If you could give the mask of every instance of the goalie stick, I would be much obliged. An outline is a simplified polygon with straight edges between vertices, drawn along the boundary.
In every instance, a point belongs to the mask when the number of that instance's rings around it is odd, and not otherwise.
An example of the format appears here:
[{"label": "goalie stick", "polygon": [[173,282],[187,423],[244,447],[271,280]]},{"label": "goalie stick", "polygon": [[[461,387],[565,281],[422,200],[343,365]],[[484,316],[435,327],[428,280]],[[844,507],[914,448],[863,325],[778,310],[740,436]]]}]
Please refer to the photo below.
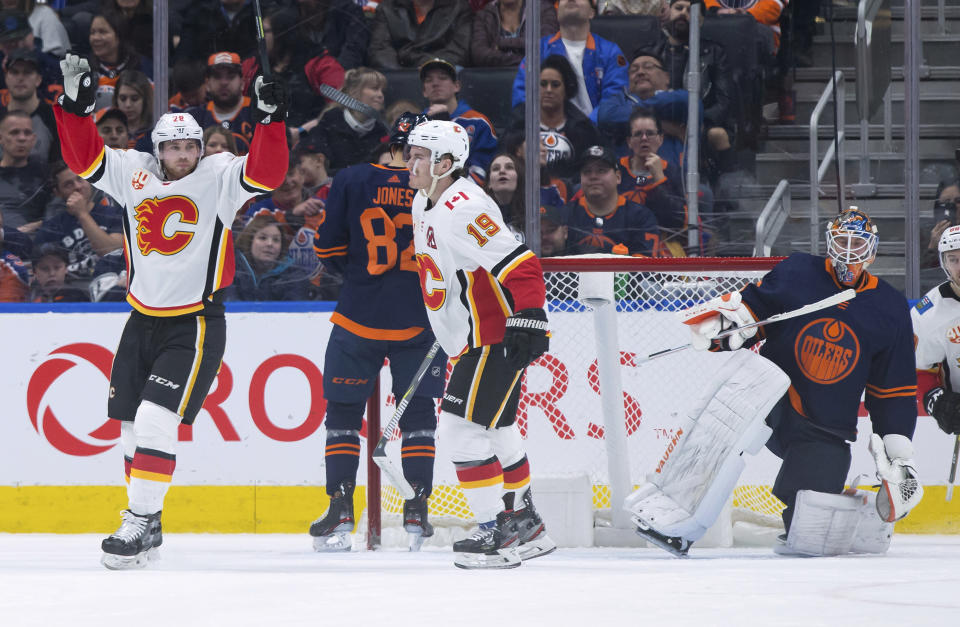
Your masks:
[{"label": "goalie stick", "polygon": [[958,461],[958,456],[960,456],[960,433],[956,437],[953,452],[951,466],[946,491],[945,501],[951,501],[954,486],[956,478]]},{"label": "goalie stick", "polygon": [[435,340],[427,353],[402,397],[397,403],[395,410],[389,422],[383,430],[377,445],[372,455],[373,460],[398,491],[405,501],[414,498],[414,490],[404,476],[401,468],[397,467],[386,453],[386,446],[399,421],[423,377],[440,348],[440,343]]},{"label": "goalie stick", "polygon": [[[726,330],[711,338],[712,340],[721,339],[732,335],[742,330],[753,328],[801,316],[833,306],[852,299],[856,297],[856,290],[848,289],[838,293],[788,312],[772,315],[766,319]],[[637,365],[657,358],[684,350],[692,346],[690,343],[684,345],[658,351],[650,354],[638,360]]]},{"label": "goalie stick", "polygon": [[380,114],[372,107],[333,87],[327,84],[321,84],[320,91],[322,95],[340,104],[345,107],[360,113],[370,118],[377,118]]}]

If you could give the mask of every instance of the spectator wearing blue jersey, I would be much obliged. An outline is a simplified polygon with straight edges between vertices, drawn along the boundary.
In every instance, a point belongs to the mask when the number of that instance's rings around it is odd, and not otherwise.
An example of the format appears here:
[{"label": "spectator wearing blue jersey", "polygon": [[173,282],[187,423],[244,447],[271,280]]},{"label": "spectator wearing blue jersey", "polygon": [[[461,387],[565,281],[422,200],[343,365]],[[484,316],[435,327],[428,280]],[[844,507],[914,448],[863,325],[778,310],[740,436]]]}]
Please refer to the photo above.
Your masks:
[{"label": "spectator wearing blue jersey", "polygon": [[294,265],[287,253],[289,241],[281,225],[273,216],[262,215],[253,218],[238,236],[235,244],[236,266],[233,284],[227,289],[227,300],[258,301],[283,301],[306,300],[310,286],[308,274]]},{"label": "spectator wearing blue jersey", "polygon": [[[560,30],[552,36],[542,38],[540,44],[540,58],[545,59],[551,55],[556,54],[568,57],[576,74],[579,88],[575,102],[576,106],[595,123],[597,122],[597,109],[602,102],[616,96],[628,83],[626,59],[618,45],[590,32],[590,20],[595,14],[594,0],[560,0],[557,11]],[[512,106],[525,102],[525,61],[520,66],[513,87]]]},{"label": "spectator wearing blue jersey", "polygon": [[637,256],[657,256],[659,252],[659,229],[655,215],[645,206],[626,199],[618,194],[617,187],[621,179],[616,156],[609,148],[600,145],[590,147],[585,151],[580,163],[581,188],[582,196],[567,205],[568,245],[570,254],[609,253]]},{"label": "spectator wearing blue jersey", "polygon": [[60,161],[51,166],[51,180],[55,196],[47,206],[47,216],[35,234],[35,245],[53,244],[65,251],[67,258],[67,278],[73,283],[87,283],[94,275],[94,268],[101,257],[123,247],[122,222],[122,209],[114,200],[102,192],[93,188],[90,183],[70,170],[64,162]]},{"label": "spectator wearing blue jersey", "polygon": [[466,165],[468,172],[478,184],[483,184],[492,158],[498,147],[498,141],[493,125],[485,115],[473,109],[468,103],[458,100],[458,95],[461,88],[456,69],[451,63],[439,58],[435,58],[420,66],[420,76],[423,93],[429,104],[424,112],[430,119],[455,121],[466,130],[470,138],[470,152]]}]

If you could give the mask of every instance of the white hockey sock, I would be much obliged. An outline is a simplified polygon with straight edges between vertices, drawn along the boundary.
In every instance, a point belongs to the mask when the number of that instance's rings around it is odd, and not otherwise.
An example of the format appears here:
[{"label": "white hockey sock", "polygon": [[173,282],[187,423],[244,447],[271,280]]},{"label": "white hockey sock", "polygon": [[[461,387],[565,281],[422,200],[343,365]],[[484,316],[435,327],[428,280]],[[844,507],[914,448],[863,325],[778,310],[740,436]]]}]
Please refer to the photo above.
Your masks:
[{"label": "white hockey sock", "polygon": [[503,471],[500,461],[494,453],[491,441],[492,431],[447,412],[441,412],[439,423],[439,438],[449,446],[459,482],[463,490],[468,503],[478,523],[492,521],[505,507],[501,498],[503,486]]},{"label": "white hockey sock", "polygon": [[128,488],[129,509],[134,513],[141,515],[152,514],[162,509],[165,495],[169,487],[176,462],[174,450],[180,418],[177,414],[145,400],[138,409],[134,424],[134,430],[136,437],[136,447],[131,466],[130,481]]}]

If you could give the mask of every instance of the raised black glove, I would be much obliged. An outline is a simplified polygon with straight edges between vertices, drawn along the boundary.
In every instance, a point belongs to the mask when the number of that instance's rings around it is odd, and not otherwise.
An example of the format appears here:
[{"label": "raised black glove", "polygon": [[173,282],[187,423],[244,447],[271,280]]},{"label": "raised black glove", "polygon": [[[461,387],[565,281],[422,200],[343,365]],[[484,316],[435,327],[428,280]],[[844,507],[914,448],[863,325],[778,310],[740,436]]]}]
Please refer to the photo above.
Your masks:
[{"label": "raised black glove", "polygon": [[65,111],[80,116],[87,116],[91,114],[95,107],[97,83],[87,60],[74,54],[67,54],[65,58],[59,62],[63,76],[64,91],[59,99],[59,103]]},{"label": "raised black glove", "polygon": [[516,370],[521,370],[547,352],[549,348],[549,342],[546,312],[541,308],[531,308],[522,310],[507,318],[503,343],[505,356],[509,364]]},{"label": "raised black glove", "polygon": [[924,405],[928,413],[935,418],[940,429],[946,433],[951,434],[960,433],[960,394],[949,391],[942,387],[937,387],[928,391],[924,396]]},{"label": "raised black glove", "polygon": [[258,122],[262,124],[268,124],[274,121],[285,121],[287,113],[287,106],[288,102],[286,86],[281,80],[274,78],[269,82],[264,82],[263,76],[258,76],[254,85],[256,115],[259,119]]}]

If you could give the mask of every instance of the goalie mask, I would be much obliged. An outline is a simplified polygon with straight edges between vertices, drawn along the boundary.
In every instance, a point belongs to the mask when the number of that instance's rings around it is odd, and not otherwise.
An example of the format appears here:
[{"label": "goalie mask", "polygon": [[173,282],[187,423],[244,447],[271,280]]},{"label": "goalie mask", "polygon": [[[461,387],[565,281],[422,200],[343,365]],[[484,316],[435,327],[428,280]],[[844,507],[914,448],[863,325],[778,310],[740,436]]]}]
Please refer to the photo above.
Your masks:
[{"label": "goalie mask", "polygon": [[163,142],[184,139],[192,139],[197,141],[199,146],[199,152],[201,159],[203,154],[203,130],[189,113],[166,113],[159,118],[151,134],[154,154],[162,174],[164,170],[160,154],[160,147]]},{"label": "goalie mask", "polygon": [[829,223],[826,233],[827,241],[827,255],[832,261],[837,280],[844,285],[853,285],[875,258],[879,239],[877,229],[865,212],[854,207],[842,213]]},{"label": "goalie mask", "polygon": [[[470,142],[468,133],[464,128],[455,122],[449,121],[432,120],[417,125],[409,134],[407,138],[407,147],[416,146],[430,150],[429,165],[432,182],[428,191],[419,190],[428,197],[433,194],[440,179],[449,176],[454,172],[465,167],[470,150]],[[445,156],[449,156],[452,160],[452,167],[444,173],[439,175],[434,172],[434,167],[442,161]],[[409,152],[405,151],[404,158],[409,160]]]},{"label": "goalie mask", "polygon": [[[960,251],[960,225],[950,227],[943,232],[938,243],[938,251],[941,267],[947,276],[948,280],[960,287],[960,253],[951,256],[953,263],[948,260],[946,253],[954,251]],[[951,266],[953,270],[951,273]]]}]

